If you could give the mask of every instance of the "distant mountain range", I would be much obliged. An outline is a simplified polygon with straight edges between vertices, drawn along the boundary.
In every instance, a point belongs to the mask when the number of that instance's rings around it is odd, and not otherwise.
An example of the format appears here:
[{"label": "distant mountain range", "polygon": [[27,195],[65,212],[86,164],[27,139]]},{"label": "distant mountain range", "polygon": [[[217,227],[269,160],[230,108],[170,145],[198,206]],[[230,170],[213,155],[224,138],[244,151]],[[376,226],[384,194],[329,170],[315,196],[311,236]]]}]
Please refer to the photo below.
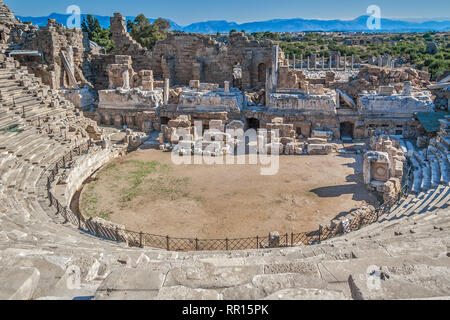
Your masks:
[{"label": "distant mountain range", "polygon": [[[329,20],[307,19],[278,19],[263,21],[251,22],[239,24],[234,22],[224,21],[209,21],[194,23],[187,26],[182,26],[168,19],[171,25],[173,31],[182,31],[190,33],[227,33],[234,29],[239,31],[244,30],[249,33],[254,32],[266,32],[264,31],[279,32],[336,31],[359,32],[357,31],[374,32],[415,32],[438,31],[443,32],[450,31],[450,18],[437,18],[433,20],[426,21],[414,19],[405,19],[401,20],[391,19],[381,19],[381,30],[369,30],[367,27],[368,16],[361,16],[353,20]],[[31,22],[35,25],[40,26],[46,26],[48,19],[56,19],[57,23],[65,24],[69,15],[53,13],[45,17],[29,17],[17,16],[22,22]],[[106,28],[110,26],[110,16],[104,16],[94,15],[99,21],[102,27]],[[134,16],[127,16],[126,20],[134,20]],[[86,17],[86,15],[82,15],[82,19]],[[156,19],[148,19],[152,22]]]}]

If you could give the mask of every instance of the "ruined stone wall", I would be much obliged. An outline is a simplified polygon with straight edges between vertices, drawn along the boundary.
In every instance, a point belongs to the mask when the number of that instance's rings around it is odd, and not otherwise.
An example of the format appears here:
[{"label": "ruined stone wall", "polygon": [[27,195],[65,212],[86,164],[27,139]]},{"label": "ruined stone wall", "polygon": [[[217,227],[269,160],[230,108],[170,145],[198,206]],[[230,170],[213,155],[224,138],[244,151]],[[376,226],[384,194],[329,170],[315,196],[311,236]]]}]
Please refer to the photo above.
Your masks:
[{"label": "ruined stone wall", "polygon": [[[79,29],[69,29],[60,24],[57,24],[54,19],[49,19],[47,26],[38,28],[35,26],[19,23],[11,29],[8,45],[9,49],[14,50],[28,50],[41,52],[42,57],[14,56],[23,65],[28,67],[34,74],[42,79],[44,83],[54,89],[58,89],[62,87],[73,88],[77,86],[82,87],[91,82],[94,77],[91,70],[90,59],[91,61],[89,42],[87,36]],[[68,68],[73,76],[69,75],[64,63],[62,54],[68,63]]]},{"label": "ruined stone wall", "polygon": [[370,150],[365,154],[364,161],[363,176],[364,174],[364,182],[367,186],[369,190],[379,192],[383,197],[384,202],[386,202],[396,198],[401,190],[401,184],[404,172],[404,165],[406,161],[406,157],[400,147],[398,140],[391,140],[388,136],[380,135],[371,137],[369,144]]},{"label": "ruined stone wall", "polygon": [[405,82],[409,81],[414,88],[425,89],[430,83],[430,74],[424,71],[420,71],[412,68],[385,68],[369,65],[364,65],[360,70],[357,76],[347,82],[341,82],[337,81],[333,83],[329,83],[329,87],[333,89],[340,89],[354,99],[357,99],[358,95],[363,91],[371,92],[372,91],[376,91],[381,86],[393,85],[397,93],[402,92]]},{"label": "ruined stone wall", "polygon": [[94,76],[93,79],[92,84],[97,91],[108,89],[109,85],[109,79],[107,69],[108,65],[114,64],[115,60],[115,55],[106,55],[102,54],[100,55],[93,55],[91,61],[91,71]]},{"label": "ruined stone wall", "polygon": [[142,48],[126,31],[124,18],[120,14],[116,14],[111,19],[111,29],[116,46],[116,54],[130,55],[133,60],[133,69],[137,72],[144,70],[153,70],[155,79],[169,78],[172,85],[188,85],[190,80],[198,80],[209,83],[223,83],[227,81],[233,82],[234,67],[238,66],[242,71],[241,83],[243,88],[261,88],[265,86],[266,68],[272,67],[273,61],[273,43],[269,41],[250,41],[243,33],[235,33],[231,35],[227,44],[220,43],[205,35],[177,33],[171,34],[164,40],[157,43],[151,51]]},{"label": "ruined stone wall", "polygon": [[53,20],[49,20],[48,26],[40,28],[36,35],[32,44],[32,49],[39,50],[43,53],[43,59],[49,67],[47,76],[50,86],[55,89],[63,86],[70,87],[70,82],[62,60],[61,52],[64,52],[71,65],[73,73],[78,84],[81,85],[88,83],[84,74],[88,70],[84,67],[86,56],[87,46],[85,36],[81,30],[75,29],[68,29],[57,23]]},{"label": "ruined stone wall", "polygon": [[279,68],[278,77],[278,88],[283,88],[304,89],[305,87],[306,77],[302,70],[293,70],[286,66],[283,66]]}]

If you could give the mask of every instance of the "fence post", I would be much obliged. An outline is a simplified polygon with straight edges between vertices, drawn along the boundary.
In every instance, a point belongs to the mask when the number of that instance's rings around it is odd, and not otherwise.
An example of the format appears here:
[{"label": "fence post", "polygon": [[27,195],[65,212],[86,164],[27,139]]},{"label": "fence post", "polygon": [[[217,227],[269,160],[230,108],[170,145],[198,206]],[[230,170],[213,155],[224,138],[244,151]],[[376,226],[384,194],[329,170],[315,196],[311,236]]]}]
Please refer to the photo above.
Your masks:
[{"label": "fence post", "polygon": [[256,249],[259,249],[259,236],[257,236],[256,239]]},{"label": "fence post", "polygon": [[230,250],[229,249],[229,243],[227,242],[229,242],[228,238],[225,239],[226,243],[226,251]]},{"label": "fence post", "polygon": [[143,248],[143,234],[141,231],[139,234],[139,240],[140,248]]},{"label": "fence post", "polygon": [[320,224],[319,229],[319,241],[318,241],[320,245],[321,241],[322,227]]},{"label": "fence post", "polygon": [[294,245],[294,233],[291,233],[291,247],[295,246]]},{"label": "fence post", "polygon": [[81,230],[81,214],[79,213],[77,214],[78,220],[78,229]]},{"label": "fence post", "polygon": [[196,250],[197,252],[199,247],[198,246],[198,238],[196,238],[195,241]]},{"label": "fence post", "polygon": [[289,245],[289,236],[287,232],[286,234],[286,247],[290,246]]},{"label": "fence post", "polygon": [[166,243],[167,251],[170,251],[169,240],[169,236],[167,236],[166,239]]}]

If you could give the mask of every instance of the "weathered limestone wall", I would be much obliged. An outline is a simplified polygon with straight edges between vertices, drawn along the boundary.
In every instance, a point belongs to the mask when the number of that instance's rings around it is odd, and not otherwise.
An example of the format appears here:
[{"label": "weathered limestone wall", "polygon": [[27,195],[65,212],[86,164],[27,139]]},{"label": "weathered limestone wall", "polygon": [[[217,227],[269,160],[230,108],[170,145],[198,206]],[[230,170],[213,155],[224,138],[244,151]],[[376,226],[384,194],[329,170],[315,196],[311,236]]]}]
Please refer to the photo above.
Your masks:
[{"label": "weathered limestone wall", "polygon": [[159,88],[152,91],[143,91],[139,89],[122,89],[117,89],[99,90],[99,109],[116,109],[133,110],[135,111],[140,110],[142,111],[154,109],[163,105],[163,91]]},{"label": "weathered limestone wall", "polygon": [[[49,19],[47,26],[39,28],[32,28],[26,31],[17,31],[16,38],[19,34],[22,40],[16,49],[29,50],[36,50],[42,52],[42,58],[30,59],[26,57],[16,56],[19,61],[33,71],[36,76],[41,77],[44,83],[48,85],[53,89],[58,89],[62,87],[73,88],[78,85],[82,87],[90,82],[93,76],[89,64],[90,57],[89,54],[90,50],[88,38],[80,29],[67,29],[62,25],[56,23],[54,19]],[[66,59],[67,65],[64,64]]]},{"label": "weathered limestone wall", "polygon": [[420,71],[412,68],[383,68],[375,66],[365,65],[359,70],[358,74],[355,78],[345,82],[337,81],[329,84],[329,87],[335,89],[340,89],[354,99],[357,99],[359,94],[363,91],[372,92],[377,90],[381,86],[393,85],[397,93],[402,92],[405,82],[411,82],[411,85],[417,88],[424,89],[430,84],[430,74],[424,71]]},{"label": "weathered limestone wall", "polygon": [[102,149],[95,147],[100,149],[93,152],[91,152],[76,159],[71,169],[66,171],[67,175],[65,175],[63,179],[61,179],[59,184],[55,188],[54,195],[58,197],[62,205],[69,206],[71,200],[75,194],[81,187],[84,181],[92,175],[96,171],[104,165],[114,159],[122,155],[123,151],[119,148],[111,148],[109,147]]},{"label": "weathered limestone wall", "polygon": [[286,66],[281,66],[279,67],[278,78],[278,88],[306,89],[305,88],[306,77],[303,71],[299,70],[293,70]]},{"label": "weathered limestone wall", "polygon": [[3,1],[4,0],[0,0],[0,24],[3,25],[14,25],[18,23],[17,19],[14,16],[14,14],[9,8]]},{"label": "weathered limestone wall", "polygon": [[297,94],[275,93],[269,94],[270,100],[269,98],[268,111],[274,111],[281,110],[286,111],[288,110],[300,112],[323,113],[327,113],[330,115],[336,114],[337,104],[336,92],[331,91],[321,94]]},{"label": "weathered limestone wall", "polygon": [[89,111],[93,109],[97,102],[96,92],[92,90],[87,86],[81,89],[66,89],[60,90],[66,99],[73,103],[75,107],[76,107],[80,110],[84,110]]},{"label": "weathered limestone wall", "polygon": [[384,115],[389,114],[404,117],[412,117],[415,112],[434,112],[434,105],[430,94],[421,94],[415,95],[408,95],[410,96],[398,95],[387,96],[376,94],[378,95],[361,95],[358,101],[358,107],[362,115],[365,116]]},{"label": "weathered limestone wall", "polygon": [[179,97],[179,101],[177,107],[178,111],[213,111],[236,112],[240,112],[243,106],[244,98],[239,90],[233,90],[227,93],[222,89],[215,91],[205,91],[205,92],[187,89],[189,90],[183,90]]},{"label": "weathered limestone wall", "polygon": [[[166,39],[157,43],[151,51],[144,49],[130,37],[126,30],[124,19],[120,14],[116,14],[111,19],[111,29],[116,46],[116,53],[130,55],[133,59],[133,67],[136,72],[143,70],[153,70],[155,78],[161,80],[169,77],[173,85],[187,85],[191,79],[209,83],[223,83],[227,80],[235,84],[240,83],[243,88],[261,88],[265,86],[266,68],[272,68],[274,63],[273,46],[272,41],[251,41],[241,33],[232,34],[227,44],[218,43],[206,35],[194,34],[172,34]],[[241,70],[241,79],[234,79],[234,70],[237,65]]]},{"label": "weathered limestone wall", "polygon": [[363,176],[364,174],[364,182],[370,190],[377,191],[382,195],[385,202],[395,198],[401,190],[401,184],[404,172],[404,165],[406,161],[406,157],[400,147],[398,140],[392,140],[387,136],[380,135],[376,136],[372,136],[369,145],[371,150],[366,153],[364,159]]},{"label": "weathered limestone wall", "polygon": [[108,65],[115,63],[115,55],[105,55],[101,54],[99,55],[93,55],[90,63],[92,74],[96,75],[93,77],[92,84],[97,91],[104,90],[109,88],[109,80],[108,73],[107,69]]}]

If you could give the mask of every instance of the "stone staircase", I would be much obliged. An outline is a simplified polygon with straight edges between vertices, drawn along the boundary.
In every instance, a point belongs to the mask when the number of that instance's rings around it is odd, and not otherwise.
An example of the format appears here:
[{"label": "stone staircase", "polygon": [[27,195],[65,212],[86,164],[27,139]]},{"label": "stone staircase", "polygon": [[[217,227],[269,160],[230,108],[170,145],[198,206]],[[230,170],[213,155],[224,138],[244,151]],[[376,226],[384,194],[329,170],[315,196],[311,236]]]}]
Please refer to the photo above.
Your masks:
[{"label": "stone staircase", "polygon": [[385,222],[373,225],[354,233],[313,246],[255,251],[235,252],[210,252],[174,253],[170,256],[150,256],[144,251],[136,261],[130,256],[124,259],[128,261],[126,268],[116,269],[108,276],[95,293],[95,299],[217,299],[236,300],[277,299],[421,299],[441,297],[449,297],[448,277],[450,273],[448,252],[449,238],[450,212],[441,210],[437,212],[393,222]]},{"label": "stone staircase", "polygon": [[444,209],[448,210],[450,203],[450,185],[449,181],[450,167],[450,133],[448,120],[443,120],[441,131],[436,138],[431,139],[428,148],[419,151],[410,141],[402,142],[402,145],[408,155],[413,171],[413,176],[409,182],[410,189],[411,193],[398,204],[391,209],[390,213],[380,219],[381,222],[397,220],[402,218],[420,214],[433,212],[440,209]]},{"label": "stone staircase", "polygon": [[[410,195],[386,217],[364,229],[316,245],[287,248],[228,252],[171,252],[148,248],[128,248],[125,244],[102,240],[77,229],[58,214],[47,198],[47,179],[54,164],[76,146],[85,142],[90,138],[85,128],[90,122],[67,101],[46,87],[13,60],[0,55],[0,284],[0,299],[72,299],[76,298],[101,299],[268,299],[423,299],[450,296],[449,229],[450,225],[449,198],[449,186],[442,183],[445,176],[442,172],[445,152],[440,147],[448,140],[442,139],[432,146],[439,150],[434,153],[440,170],[440,184],[433,188],[433,178],[429,190],[420,190],[419,195]],[[78,155],[60,171],[51,189],[64,206],[69,206],[69,193],[79,185],[81,179],[116,154],[98,146],[93,146],[88,152]]]}]

